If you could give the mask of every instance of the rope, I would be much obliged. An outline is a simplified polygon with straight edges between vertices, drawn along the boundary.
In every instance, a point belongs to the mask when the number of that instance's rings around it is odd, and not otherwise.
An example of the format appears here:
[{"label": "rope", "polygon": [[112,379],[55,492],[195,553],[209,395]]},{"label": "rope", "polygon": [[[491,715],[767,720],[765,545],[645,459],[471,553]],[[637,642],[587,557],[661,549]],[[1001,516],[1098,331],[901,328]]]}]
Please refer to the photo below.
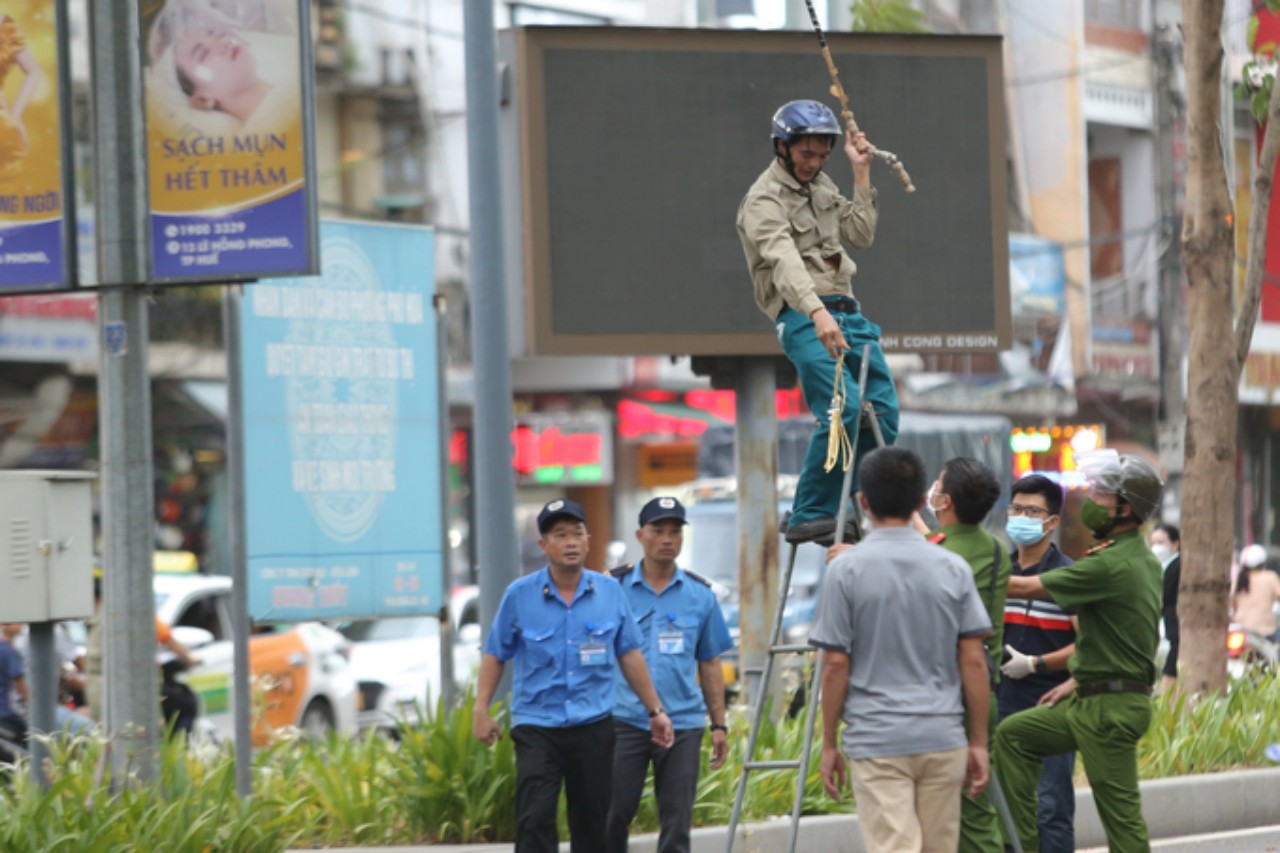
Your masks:
[{"label": "rope", "polygon": [[829,410],[829,430],[827,452],[823,470],[829,473],[839,464],[842,470],[847,471],[853,462],[853,449],[851,440],[844,425],[843,414],[846,404],[846,397],[844,385],[844,356],[843,351],[835,363],[833,390]]},{"label": "rope", "polygon": [[[842,117],[847,128],[856,134],[860,132],[826,40],[825,34],[811,0],[806,0],[807,9],[814,30],[819,40],[821,49],[832,83],[830,91],[840,102],[842,110]],[[916,189],[904,166],[895,154],[873,146],[872,154],[890,166],[903,185],[907,193],[913,193]]]}]

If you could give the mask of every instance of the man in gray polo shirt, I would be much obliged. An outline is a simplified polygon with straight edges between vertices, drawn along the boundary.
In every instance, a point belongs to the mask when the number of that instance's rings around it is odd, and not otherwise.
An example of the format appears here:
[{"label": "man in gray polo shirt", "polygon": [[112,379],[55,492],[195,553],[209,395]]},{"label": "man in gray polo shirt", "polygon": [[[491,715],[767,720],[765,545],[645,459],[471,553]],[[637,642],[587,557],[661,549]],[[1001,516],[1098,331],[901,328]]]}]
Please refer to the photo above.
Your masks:
[{"label": "man in gray polo shirt", "polygon": [[[926,479],[923,462],[913,451],[890,446],[873,451],[860,463],[858,499],[874,528],[858,546],[834,545],[809,642],[824,650],[822,677],[823,743],[821,773],[827,794],[838,800],[845,784],[846,755],[851,763],[853,791],[867,851],[956,851],[961,807],[957,788],[975,797],[988,782],[987,726],[976,726],[966,735],[963,719],[987,720],[989,682],[983,639],[993,631],[967,564],[958,556],[930,542],[912,527],[911,518],[925,500]],[[837,740],[839,720],[845,722],[842,751]]]}]

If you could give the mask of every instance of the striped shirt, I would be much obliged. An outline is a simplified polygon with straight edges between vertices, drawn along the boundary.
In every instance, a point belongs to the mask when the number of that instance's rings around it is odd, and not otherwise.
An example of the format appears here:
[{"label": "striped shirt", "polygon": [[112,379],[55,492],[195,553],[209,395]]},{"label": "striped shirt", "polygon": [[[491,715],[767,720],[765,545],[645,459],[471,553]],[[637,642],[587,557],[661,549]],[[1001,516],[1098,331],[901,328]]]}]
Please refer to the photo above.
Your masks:
[{"label": "striped shirt", "polygon": [[[1075,632],[1071,622],[1072,612],[1060,607],[1050,599],[1033,600],[1008,597],[1004,609],[1004,643],[1026,655],[1041,657],[1075,643]],[[1030,674],[1022,679],[1003,678],[998,686],[997,695],[1001,716],[1032,707],[1044,693],[1067,680],[1069,673],[1064,669]],[[1014,552],[1012,576],[1037,576],[1061,567],[1073,565],[1073,561],[1061,553],[1052,543],[1039,564],[1022,569]]]}]

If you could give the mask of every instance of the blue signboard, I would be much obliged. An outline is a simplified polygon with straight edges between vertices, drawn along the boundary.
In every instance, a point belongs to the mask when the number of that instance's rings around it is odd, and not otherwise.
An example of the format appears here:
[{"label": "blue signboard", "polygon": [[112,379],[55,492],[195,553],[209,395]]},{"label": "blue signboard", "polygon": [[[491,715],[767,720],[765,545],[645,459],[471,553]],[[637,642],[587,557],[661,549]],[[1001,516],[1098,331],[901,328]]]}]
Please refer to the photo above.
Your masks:
[{"label": "blue signboard", "polygon": [[321,223],[322,276],[262,282],[247,288],[242,311],[242,354],[249,610],[252,619],[263,622],[424,614],[440,610],[444,538],[441,526],[441,449],[436,316],[432,308],[434,249],[432,232],[421,228],[348,222]]},{"label": "blue signboard", "polygon": [[1063,313],[1066,273],[1063,247],[1057,243],[1030,234],[1011,234],[1009,238],[1012,310],[1015,315],[1023,316],[1034,313],[1059,315]]},{"label": "blue signboard", "polygon": [[65,197],[71,186],[67,157],[72,144],[69,116],[70,82],[66,77],[65,4],[46,0],[33,0],[16,8],[7,6],[0,18],[0,295],[67,287],[71,264],[64,247],[68,240],[68,212]]}]

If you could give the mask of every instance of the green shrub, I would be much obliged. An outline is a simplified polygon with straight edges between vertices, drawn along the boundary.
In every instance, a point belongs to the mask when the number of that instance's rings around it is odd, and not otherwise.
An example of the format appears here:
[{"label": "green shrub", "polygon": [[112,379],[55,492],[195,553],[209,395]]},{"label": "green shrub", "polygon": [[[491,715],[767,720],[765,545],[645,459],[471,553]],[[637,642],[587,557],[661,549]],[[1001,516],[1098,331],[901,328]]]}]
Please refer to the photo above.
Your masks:
[{"label": "green shrub", "polygon": [[[472,697],[450,711],[440,702],[414,722],[401,725],[394,740],[380,736],[312,740],[291,736],[255,754],[252,798],[236,797],[233,754],[229,748],[185,747],[179,742],[164,744],[156,785],[125,785],[113,793],[106,778],[98,779],[106,742],[96,738],[51,741],[50,788],[43,792],[30,783],[26,766],[8,768],[7,784],[0,786],[0,850],[12,853],[157,850],[199,853],[222,851],[265,853],[303,847],[509,841],[514,837],[515,756],[509,733],[491,749],[471,736]],[[1280,742],[1280,717],[1272,710],[1280,688],[1280,675],[1234,683],[1226,696],[1194,701],[1181,697],[1156,699],[1150,729],[1139,745],[1139,768],[1144,779],[1269,765],[1263,751],[1268,743]],[[737,713],[731,715],[727,764],[715,772],[706,768],[708,738],[694,815],[696,825],[726,824],[731,812],[749,732],[749,720]],[[749,774],[742,819],[746,822],[791,813],[794,771],[754,771]],[[786,719],[762,727],[756,757],[761,760],[795,758],[803,741],[803,720]],[[820,736],[815,737],[802,806],[805,815],[852,811],[849,800],[831,801],[822,790],[819,774]],[[636,817],[635,832],[656,830],[658,818],[650,786]]]}]

